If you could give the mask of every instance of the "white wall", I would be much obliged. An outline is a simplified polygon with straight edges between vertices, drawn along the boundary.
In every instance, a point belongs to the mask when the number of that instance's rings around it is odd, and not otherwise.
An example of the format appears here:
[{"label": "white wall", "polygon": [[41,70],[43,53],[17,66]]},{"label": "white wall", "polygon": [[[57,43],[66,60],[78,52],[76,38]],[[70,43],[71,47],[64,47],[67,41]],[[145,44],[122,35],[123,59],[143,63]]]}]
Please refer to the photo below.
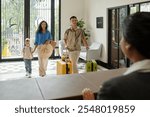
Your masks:
[{"label": "white wall", "polygon": [[84,0],[61,0],[61,39],[63,39],[64,34],[65,30],[69,28],[70,26],[70,17],[73,16],[77,16],[78,19],[80,19],[84,17]]},{"label": "white wall", "polygon": [[[88,25],[88,29],[90,29],[91,35],[91,41],[95,41],[99,42],[103,44],[103,49],[102,56],[101,60],[106,63],[107,63],[108,48],[107,45],[108,45],[107,42],[107,19],[108,21],[107,16],[107,8],[115,7],[129,4],[134,3],[148,1],[150,0],[84,0],[85,4],[85,7],[84,12],[86,21]],[[96,17],[103,17],[104,23],[103,27],[105,28],[100,29],[96,29]]]}]

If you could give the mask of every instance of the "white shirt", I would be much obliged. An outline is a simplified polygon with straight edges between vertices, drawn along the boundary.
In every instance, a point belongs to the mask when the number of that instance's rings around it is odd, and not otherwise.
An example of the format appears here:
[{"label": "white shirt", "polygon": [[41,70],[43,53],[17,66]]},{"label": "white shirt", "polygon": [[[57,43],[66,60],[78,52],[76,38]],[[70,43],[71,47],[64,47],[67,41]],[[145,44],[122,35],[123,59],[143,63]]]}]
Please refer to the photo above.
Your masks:
[{"label": "white shirt", "polygon": [[136,71],[146,72],[150,72],[150,59],[147,59],[137,62],[130,66],[124,74],[125,75],[129,74]]}]

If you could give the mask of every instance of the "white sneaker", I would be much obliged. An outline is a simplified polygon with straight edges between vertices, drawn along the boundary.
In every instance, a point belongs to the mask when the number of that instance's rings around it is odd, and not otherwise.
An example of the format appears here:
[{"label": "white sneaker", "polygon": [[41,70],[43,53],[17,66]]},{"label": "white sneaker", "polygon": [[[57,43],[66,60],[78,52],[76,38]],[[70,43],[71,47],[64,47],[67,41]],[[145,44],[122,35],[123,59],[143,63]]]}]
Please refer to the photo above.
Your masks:
[{"label": "white sneaker", "polygon": [[31,74],[30,75],[29,73],[28,78],[31,78]]},{"label": "white sneaker", "polygon": [[27,71],[25,76],[28,77],[29,75],[29,73]]}]

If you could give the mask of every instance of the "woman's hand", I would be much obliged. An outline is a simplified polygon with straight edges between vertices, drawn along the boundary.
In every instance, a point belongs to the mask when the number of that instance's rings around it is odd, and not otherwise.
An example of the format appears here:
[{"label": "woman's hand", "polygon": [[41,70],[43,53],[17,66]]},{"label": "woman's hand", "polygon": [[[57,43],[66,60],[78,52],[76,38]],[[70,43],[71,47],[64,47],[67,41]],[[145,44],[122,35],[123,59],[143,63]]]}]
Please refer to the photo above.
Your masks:
[{"label": "woman's hand", "polygon": [[46,39],[45,44],[49,44],[50,42],[51,41],[47,40]]},{"label": "woman's hand", "polygon": [[52,40],[50,40],[49,42],[51,45],[52,41]]},{"label": "woman's hand", "polygon": [[84,90],[83,88],[82,95],[84,100],[94,100],[95,98],[95,97],[92,91],[90,90],[92,89],[86,88]]},{"label": "woman's hand", "polygon": [[30,52],[33,54],[34,53],[38,45],[35,45],[34,49],[32,49],[34,50]]}]

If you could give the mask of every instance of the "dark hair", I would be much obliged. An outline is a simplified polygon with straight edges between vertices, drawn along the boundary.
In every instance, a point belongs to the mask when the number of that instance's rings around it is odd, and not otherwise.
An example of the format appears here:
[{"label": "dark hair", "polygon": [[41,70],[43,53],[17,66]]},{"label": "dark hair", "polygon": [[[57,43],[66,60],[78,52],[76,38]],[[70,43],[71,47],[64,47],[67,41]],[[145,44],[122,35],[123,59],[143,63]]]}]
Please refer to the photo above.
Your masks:
[{"label": "dark hair", "polygon": [[70,20],[76,18],[77,20],[77,17],[76,16],[72,16],[71,15]]},{"label": "dark hair", "polygon": [[42,27],[41,25],[44,21],[46,23],[46,31],[48,27],[48,26],[47,22],[43,20],[43,21],[41,21],[38,27],[37,32],[42,32]]},{"label": "dark hair", "polygon": [[123,23],[123,27],[122,25],[123,29],[122,29],[123,31],[123,35],[125,40],[130,44],[135,47],[138,52],[145,57],[149,59],[150,57],[150,12],[138,12],[136,13],[131,15],[125,18],[124,22]]}]

